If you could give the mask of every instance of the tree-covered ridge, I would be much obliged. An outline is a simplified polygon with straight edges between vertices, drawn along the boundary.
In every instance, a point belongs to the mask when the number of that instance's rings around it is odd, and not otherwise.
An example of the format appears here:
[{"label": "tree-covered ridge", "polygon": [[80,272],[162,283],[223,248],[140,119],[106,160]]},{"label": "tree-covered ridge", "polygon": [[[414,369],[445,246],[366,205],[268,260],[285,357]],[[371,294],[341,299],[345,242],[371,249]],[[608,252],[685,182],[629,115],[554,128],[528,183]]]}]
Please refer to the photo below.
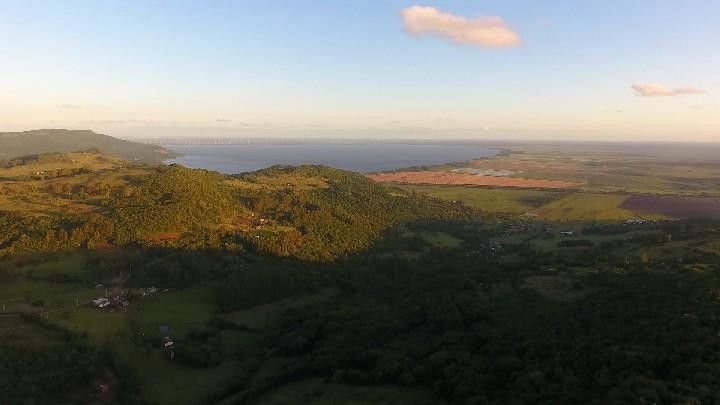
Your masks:
[{"label": "tree-covered ridge", "polygon": [[148,145],[127,141],[86,130],[44,129],[32,131],[0,133],[0,163],[15,158],[28,155],[36,155],[48,153],[64,153],[90,149],[97,149],[109,155],[119,157],[133,161],[137,160],[147,163],[158,163],[164,160],[177,156],[177,154],[167,149],[153,145]]},{"label": "tree-covered ridge", "polygon": [[[16,178],[2,190],[14,213],[0,211],[4,233],[0,253],[8,255],[24,251],[61,249],[65,247],[93,247],[104,244],[123,245],[132,244],[206,248],[242,246],[279,255],[318,261],[330,260],[367,249],[388,227],[401,222],[421,218],[461,218],[470,212],[459,205],[418,195],[395,194],[359,174],[319,166],[275,167],[257,172],[229,177],[218,173],[184,168],[176,165],[155,167],[123,165],[63,172],[63,176],[34,175],[29,178]],[[35,215],[17,208],[21,198],[23,203],[46,204],[46,199],[56,200],[59,207],[70,205],[83,214],[75,214],[69,209],[60,212],[61,216],[49,218],[45,214]],[[62,155],[40,157],[16,166],[32,172],[37,162],[62,161]],[[24,189],[32,190],[32,194],[19,194]]]},{"label": "tree-covered ridge", "polygon": [[233,199],[229,188],[222,183],[224,175],[200,170],[192,170],[177,166],[159,167],[149,175],[133,178],[125,194],[114,198],[107,203],[111,209],[109,217],[115,227],[113,234],[113,243],[122,244],[147,238],[154,234],[163,232],[182,233],[197,229],[217,227],[227,217],[231,217],[234,211],[242,208],[237,201]]},{"label": "tree-covered ridge", "polygon": [[321,166],[282,167],[278,166],[264,170],[235,177],[250,182],[264,177],[287,176],[322,179],[325,186],[299,191],[290,188],[240,193],[251,209],[284,225],[294,227],[293,231],[271,236],[263,244],[264,248],[275,254],[292,256],[313,260],[325,260],[345,254],[367,249],[373,240],[377,239],[384,230],[397,223],[422,218],[460,218],[468,215],[469,211],[455,204],[416,195],[408,196],[389,193],[387,189],[359,174]]}]

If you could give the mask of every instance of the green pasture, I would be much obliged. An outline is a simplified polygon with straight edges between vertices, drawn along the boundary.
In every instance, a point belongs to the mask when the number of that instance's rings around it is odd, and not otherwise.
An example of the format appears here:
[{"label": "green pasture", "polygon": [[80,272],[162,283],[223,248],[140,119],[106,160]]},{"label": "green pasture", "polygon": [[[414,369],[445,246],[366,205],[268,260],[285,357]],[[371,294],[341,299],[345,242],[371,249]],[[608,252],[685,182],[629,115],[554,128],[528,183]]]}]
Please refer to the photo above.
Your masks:
[{"label": "green pasture", "polygon": [[399,187],[407,192],[419,192],[441,199],[461,201],[467,205],[486,212],[519,215],[527,213],[535,215],[537,219],[556,222],[573,221],[622,221],[630,219],[663,219],[661,215],[641,214],[618,207],[629,197],[623,194],[590,193],[566,191],[550,191],[504,188],[490,188],[455,186],[439,186],[405,185]]},{"label": "green pasture", "polygon": [[649,216],[642,216],[632,211],[620,208],[618,207],[627,199],[627,195],[607,194],[574,193],[542,206],[536,212],[540,218],[549,221],[613,221],[644,218],[648,219]]},{"label": "green pasture", "polygon": [[497,212],[519,214],[531,211],[543,202],[561,197],[565,193],[561,192],[506,188],[491,188],[456,186],[411,185],[396,186],[407,192],[418,192],[442,199],[461,201],[467,205],[488,212]]},{"label": "green pasture", "polygon": [[187,289],[175,290],[164,293],[159,292],[153,295],[139,298],[133,309],[137,314],[138,320],[147,327],[151,329],[151,333],[158,333],[160,325],[168,325],[171,336],[179,336],[183,335],[192,328],[206,324],[214,316],[215,308],[212,302],[211,289],[207,287],[195,287]]},{"label": "green pasture", "polygon": [[50,320],[68,329],[81,333],[87,333],[89,337],[99,342],[103,342],[111,337],[124,334],[128,329],[128,320],[127,313],[120,311],[113,312],[100,310],[90,306],[86,306],[78,308],[73,307],[49,312],[47,315]]},{"label": "green pasture", "polygon": [[71,253],[61,254],[47,259],[39,263],[32,264],[19,267],[14,270],[15,274],[36,278],[52,279],[55,275],[70,276],[79,276],[86,272],[86,255],[77,251]]},{"label": "green pasture", "polygon": [[31,303],[37,301],[43,301],[45,308],[50,310],[54,307],[67,306],[74,306],[76,302],[76,298],[80,305],[86,303],[100,294],[95,288],[85,287],[77,283],[57,283],[46,281],[17,278],[0,282],[0,302],[7,303]]}]

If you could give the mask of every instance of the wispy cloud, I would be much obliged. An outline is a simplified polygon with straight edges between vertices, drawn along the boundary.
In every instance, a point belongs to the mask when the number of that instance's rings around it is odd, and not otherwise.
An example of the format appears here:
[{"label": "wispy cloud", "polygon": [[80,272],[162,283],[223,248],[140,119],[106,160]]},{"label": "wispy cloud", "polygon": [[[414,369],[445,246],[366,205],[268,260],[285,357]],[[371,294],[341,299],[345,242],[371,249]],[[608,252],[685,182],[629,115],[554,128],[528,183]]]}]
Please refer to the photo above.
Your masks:
[{"label": "wispy cloud", "polygon": [[636,95],[644,97],[652,97],[675,96],[697,94],[706,94],[705,90],[694,87],[688,87],[672,88],[658,84],[634,84],[630,87],[636,92]]},{"label": "wispy cloud", "polygon": [[73,104],[62,104],[60,107],[64,109],[80,109],[81,107],[81,106]]},{"label": "wispy cloud", "polygon": [[505,47],[517,45],[520,41],[520,36],[509,27],[501,17],[493,16],[483,16],[473,19],[454,15],[444,12],[432,7],[414,6],[402,10],[405,31],[414,36],[435,35],[459,43],[485,47]]}]

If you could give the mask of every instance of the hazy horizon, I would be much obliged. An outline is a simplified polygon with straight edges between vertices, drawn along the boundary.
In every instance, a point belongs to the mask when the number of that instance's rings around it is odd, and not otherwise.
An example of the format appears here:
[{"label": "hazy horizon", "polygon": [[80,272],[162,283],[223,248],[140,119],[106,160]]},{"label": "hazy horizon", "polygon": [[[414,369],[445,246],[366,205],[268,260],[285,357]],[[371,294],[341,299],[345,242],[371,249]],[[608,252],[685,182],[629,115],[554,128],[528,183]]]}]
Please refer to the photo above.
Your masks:
[{"label": "hazy horizon", "polygon": [[357,5],[314,1],[220,2],[209,8],[200,2],[156,3],[125,1],[92,2],[79,0],[59,3],[47,1],[11,1],[0,4],[0,35],[14,40],[0,43],[4,60],[0,68],[0,131],[13,131],[52,127],[89,129],[123,138],[162,136],[220,136],[457,139],[720,142],[720,56],[711,51],[720,29],[712,18],[720,13],[718,2],[697,0],[684,3],[629,1],[616,6],[597,1],[580,3],[565,1],[543,4],[520,1],[374,1]]}]

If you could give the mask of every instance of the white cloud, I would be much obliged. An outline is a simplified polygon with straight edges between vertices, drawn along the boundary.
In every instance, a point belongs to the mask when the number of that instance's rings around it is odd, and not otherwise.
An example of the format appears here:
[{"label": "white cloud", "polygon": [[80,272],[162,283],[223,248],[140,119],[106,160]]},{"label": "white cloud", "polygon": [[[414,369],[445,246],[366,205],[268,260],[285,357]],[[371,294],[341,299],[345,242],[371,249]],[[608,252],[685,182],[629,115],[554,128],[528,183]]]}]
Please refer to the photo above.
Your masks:
[{"label": "white cloud", "polygon": [[520,41],[520,36],[506,25],[505,21],[501,17],[493,16],[483,16],[472,19],[443,12],[433,7],[414,6],[402,10],[402,15],[406,32],[414,36],[435,35],[460,43],[486,47],[505,47],[517,45]]},{"label": "white cloud", "polygon": [[630,87],[636,92],[636,95],[644,97],[653,97],[674,96],[696,94],[706,94],[706,91],[698,88],[692,87],[670,88],[666,86],[658,84],[634,84]]}]

